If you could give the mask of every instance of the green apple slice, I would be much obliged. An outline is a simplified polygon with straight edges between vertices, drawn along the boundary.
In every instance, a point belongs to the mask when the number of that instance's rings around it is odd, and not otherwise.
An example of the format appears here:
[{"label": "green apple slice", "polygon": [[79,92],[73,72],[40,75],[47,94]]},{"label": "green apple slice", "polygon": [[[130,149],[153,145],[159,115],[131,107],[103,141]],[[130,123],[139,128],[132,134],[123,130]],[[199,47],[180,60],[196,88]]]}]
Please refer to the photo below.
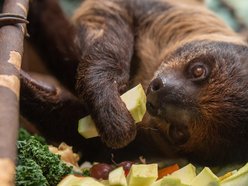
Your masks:
[{"label": "green apple slice", "polygon": [[181,178],[176,178],[169,175],[170,176],[166,176],[158,180],[154,183],[150,186],[188,186],[190,185],[183,184],[180,179]]},{"label": "green apple slice", "polygon": [[127,186],[127,181],[125,175],[125,173],[123,167],[119,167],[115,169],[109,173],[108,182],[109,180],[109,185],[112,186]]},{"label": "green apple slice", "polygon": [[194,178],[196,177],[196,168],[191,164],[189,164],[176,171],[171,174],[171,176],[175,178],[179,178],[183,184],[187,184],[189,185],[193,179]]},{"label": "green apple slice", "polygon": [[247,186],[248,184],[248,162],[246,165],[241,168],[235,173],[232,176],[228,177],[225,179],[221,181],[221,186]]},{"label": "green apple slice", "polygon": [[69,175],[65,177],[57,186],[91,186],[89,185],[96,186],[104,186],[103,184],[97,181],[93,178],[89,177],[80,177],[73,175]]},{"label": "green apple slice", "polygon": [[[127,109],[129,110],[132,116],[135,121],[135,123],[142,121],[142,119],[146,111],[146,95],[141,84],[140,84],[135,87],[131,89],[122,95],[121,96],[122,101],[126,104]],[[97,132],[95,124],[90,115],[87,116],[79,120],[78,127],[78,131],[82,136],[86,138],[90,138],[94,137],[99,136],[98,132]]]},{"label": "green apple slice", "polygon": [[57,186],[66,186],[71,185],[75,183],[79,182],[84,178],[82,177],[78,177],[73,175],[70,175],[66,176],[64,179],[63,178]]},{"label": "green apple slice", "polygon": [[99,136],[98,132],[97,132],[95,124],[90,115],[87,116],[79,120],[78,126],[78,130],[79,134],[80,134],[84,137],[87,138],[91,138]]},{"label": "green apple slice", "polygon": [[131,89],[122,95],[120,96],[122,100],[126,105],[127,108],[130,112],[132,116],[135,121],[135,123],[141,122],[146,111],[146,95],[143,88],[141,84],[140,84],[135,87]]},{"label": "green apple slice", "polygon": [[129,173],[127,177],[128,182],[128,186],[149,186],[154,183],[158,176],[158,165],[156,164],[141,164],[135,165],[134,163],[131,168]]},{"label": "green apple slice", "polygon": [[219,180],[219,178],[207,167],[205,167],[192,181],[190,185],[193,186],[218,186],[220,185]]}]

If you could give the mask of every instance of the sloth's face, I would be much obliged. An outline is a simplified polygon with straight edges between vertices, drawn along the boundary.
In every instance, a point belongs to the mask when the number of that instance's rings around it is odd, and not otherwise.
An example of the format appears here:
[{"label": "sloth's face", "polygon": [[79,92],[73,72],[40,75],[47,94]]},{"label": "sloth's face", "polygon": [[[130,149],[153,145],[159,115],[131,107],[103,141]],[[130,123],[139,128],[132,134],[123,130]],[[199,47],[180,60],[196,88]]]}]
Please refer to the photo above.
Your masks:
[{"label": "sloth's face", "polygon": [[248,47],[236,45],[230,43],[218,42],[198,41],[189,43],[180,48],[166,58],[160,67],[155,77],[150,84],[147,93],[147,109],[150,114],[155,117],[158,122],[157,126],[164,134],[165,138],[178,147],[184,153],[204,159],[203,156],[207,159],[217,156],[219,157],[229,149],[237,149],[241,146],[248,143]]}]

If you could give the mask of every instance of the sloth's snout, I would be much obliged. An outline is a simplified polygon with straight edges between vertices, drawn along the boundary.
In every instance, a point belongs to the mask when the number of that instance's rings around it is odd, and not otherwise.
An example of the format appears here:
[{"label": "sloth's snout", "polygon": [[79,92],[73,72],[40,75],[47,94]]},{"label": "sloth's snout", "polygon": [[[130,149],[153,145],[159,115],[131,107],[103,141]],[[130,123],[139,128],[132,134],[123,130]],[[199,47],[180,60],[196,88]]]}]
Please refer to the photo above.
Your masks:
[{"label": "sloth's snout", "polygon": [[165,90],[166,88],[165,83],[162,78],[158,77],[152,81],[149,86],[147,90],[147,109],[150,114],[154,116],[156,116],[160,114],[159,112],[161,111],[161,99],[160,99],[163,94],[167,90]]},{"label": "sloth's snout", "polygon": [[161,119],[165,124],[169,124],[168,135],[170,141],[175,144],[181,145],[187,142],[190,136],[188,129],[188,125],[190,118],[190,113],[183,103],[184,98],[182,88],[184,85],[182,81],[174,76],[166,76],[168,77],[161,76],[163,77],[158,77],[153,80],[150,84],[147,91],[147,111],[152,115]]},{"label": "sloth's snout", "polygon": [[173,73],[166,73],[166,75],[161,75],[152,80],[147,90],[147,109],[150,114],[154,116],[165,117],[166,115],[167,119],[171,114],[174,115],[173,113],[180,109],[184,107],[186,102],[187,102],[189,96],[187,94],[186,96],[185,85],[185,81],[182,80],[177,74]]}]

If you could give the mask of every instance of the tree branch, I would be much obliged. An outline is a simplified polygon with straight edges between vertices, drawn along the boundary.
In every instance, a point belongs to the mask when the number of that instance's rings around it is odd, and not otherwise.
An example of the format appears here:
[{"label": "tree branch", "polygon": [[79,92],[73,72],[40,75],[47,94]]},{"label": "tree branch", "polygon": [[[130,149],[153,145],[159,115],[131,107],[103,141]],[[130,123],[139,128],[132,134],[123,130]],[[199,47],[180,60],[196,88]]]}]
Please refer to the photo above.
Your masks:
[{"label": "tree branch", "polygon": [[26,31],[25,21],[24,21],[27,16],[28,8],[29,3],[28,0],[5,0],[3,7],[3,13],[0,17],[0,25],[2,26],[0,29],[0,175],[1,185],[14,185],[15,159],[16,161],[16,143],[19,125],[19,94],[20,86],[19,73],[21,65],[22,56],[23,52],[23,42]]}]

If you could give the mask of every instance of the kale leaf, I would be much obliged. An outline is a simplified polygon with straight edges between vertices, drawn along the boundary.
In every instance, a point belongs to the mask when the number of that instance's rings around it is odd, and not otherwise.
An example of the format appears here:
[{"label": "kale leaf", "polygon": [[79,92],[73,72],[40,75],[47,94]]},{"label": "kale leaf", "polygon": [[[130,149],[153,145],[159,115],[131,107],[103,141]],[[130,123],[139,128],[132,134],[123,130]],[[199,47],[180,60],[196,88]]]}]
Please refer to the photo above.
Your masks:
[{"label": "kale leaf", "polygon": [[[45,141],[41,140],[35,136],[27,135],[29,134],[22,131],[24,130],[20,130],[19,140],[17,142],[18,156],[18,160],[16,170],[16,186],[27,186],[36,185],[53,186],[58,184],[64,176],[71,173],[73,167],[69,167],[61,161],[59,156],[54,154],[50,152],[46,144],[41,144]],[[38,174],[33,174],[36,172]],[[29,172],[30,174],[26,173]]]},{"label": "kale leaf", "polygon": [[16,168],[16,185],[19,186],[47,186],[49,185],[47,180],[42,171],[40,167],[34,160],[30,159],[21,159],[23,160],[19,161],[19,165]]}]

